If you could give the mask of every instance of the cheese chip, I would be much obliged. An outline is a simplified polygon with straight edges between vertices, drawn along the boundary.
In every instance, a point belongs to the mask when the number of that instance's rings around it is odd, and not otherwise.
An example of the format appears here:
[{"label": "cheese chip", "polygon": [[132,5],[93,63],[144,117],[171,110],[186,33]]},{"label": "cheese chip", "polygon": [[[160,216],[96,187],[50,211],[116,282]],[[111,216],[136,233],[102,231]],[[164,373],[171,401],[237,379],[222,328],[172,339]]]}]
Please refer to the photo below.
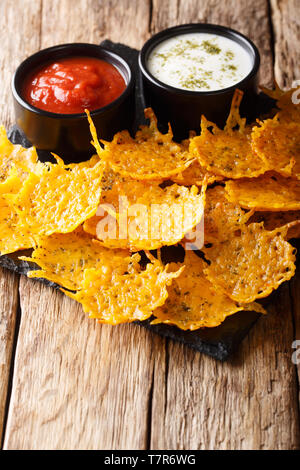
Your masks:
[{"label": "cheese chip", "polygon": [[200,165],[199,161],[196,160],[186,169],[181,173],[172,177],[172,181],[179,184],[186,186],[196,185],[201,186],[204,184],[211,185],[216,182],[223,181],[224,177],[219,175],[219,176],[215,175],[212,173],[208,172],[205,168]]},{"label": "cheese chip", "polygon": [[231,233],[239,229],[241,225],[247,222],[252,213],[246,213],[238,203],[233,203],[227,200],[225,190],[223,186],[217,186],[208,189],[206,195],[206,199],[204,223],[204,239],[205,243],[211,243],[226,238],[228,233]]},{"label": "cheese chip", "polygon": [[293,88],[289,90],[284,90],[279,87],[277,83],[275,83],[275,90],[270,90],[266,88],[262,87],[262,91],[267,95],[277,101],[276,102],[277,107],[280,110],[278,114],[281,122],[296,122],[300,123],[300,105],[299,101],[300,97],[300,87]]},{"label": "cheese chip", "polygon": [[85,312],[92,318],[96,319],[101,323],[108,323],[114,325],[122,323],[145,320],[151,316],[154,310],[164,304],[168,296],[167,286],[171,284],[173,279],[179,276],[183,268],[180,269],[175,272],[168,272],[168,266],[164,267],[159,260],[152,260],[147,264],[145,269],[142,269],[139,263],[140,259],[140,255],[136,254],[130,257],[124,251],[124,255],[116,258],[111,252],[111,256],[103,259],[101,268],[95,269],[86,269],[84,272],[84,278],[82,289],[75,294],[65,291],[66,295],[81,303]]},{"label": "cheese chip", "polygon": [[255,212],[249,220],[249,223],[258,223],[263,222],[265,230],[274,230],[281,227],[288,226],[288,230],[286,239],[288,240],[294,238],[300,238],[300,210],[296,211],[262,212]]},{"label": "cheese chip", "polygon": [[294,176],[300,179],[300,123],[292,122],[281,122],[278,114],[272,119],[268,119],[260,123],[261,127],[254,127],[251,136],[253,150],[263,159],[269,170],[274,170],[284,176]]},{"label": "cheese chip", "polygon": [[106,206],[111,206],[110,213],[116,213],[122,211],[122,198],[127,198],[129,206],[137,203],[138,199],[146,193],[149,194],[154,200],[160,194],[160,198],[163,191],[159,186],[164,180],[144,181],[135,180],[129,177],[124,177],[110,169],[105,169],[104,172],[101,185],[102,189],[100,202]]},{"label": "cheese chip", "polygon": [[266,297],[283,282],[291,279],[295,272],[295,249],[285,240],[288,228],[286,227],[270,231],[264,229],[263,223],[258,224],[254,223],[240,229],[240,234],[235,233],[231,234],[225,239],[221,241],[203,249],[206,258],[211,263],[204,271],[210,281],[221,288],[230,298],[237,302],[246,303],[252,302],[256,299]]},{"label": "cheese chip", "polygon": [[84,230],[98,238],[103,246],[111,248],[127,248],[132,251],[147,250],[153,250],[168,245],[174,245],[183,239],[185,234],[189,232],[201,222],[204,212],[206,187],[203,186],[201,194],[196,186],[188,188],[174,184],[163,188],[154,183],[137,182],[136,186],[132,181],[129,191],[123,202],[123,209],[116,213],[116,226],[110,214],[101,213],[85,222]]},{"label": "cheese chip", "polygon": [[[80,228],[73,232],[65,234],[54,234],[48,237],[40,238],[38,246],[33,252],[30,258],[26,257],[20,258],[38,264],[41,269],[29,272],[27,277],[36,278],[43,278],[56,283],[70,290],[77,290],[82,287],[84,276],[84,270],[91,268],[100,269],[103,263],[105,264],[112,256],[117,263],[119,252],[112,252],[101,246]],[[123,251],[120,258],[123,259]]]},{"label": "cheese chip", "polygon": [[13,145],[8,139],[4,126],[0,126],[0,182],[3,182],[9,175],[12,168],[16,168],[16,174],[23,180],[26,178],[29,172],[40,172],[44,165],[38,161],[37,150],[33,147],[27,149],[22,147],[21,145]]},{"label": "cheese chip", "polygon": [[34,244],[33,238],[31,232],[25,227],[21,225],[20,219],[18,213],[11,206],[7,200],[7,196],[16,194],[20,189],[22,184],[20,178],[15,174],[11,174],[4,182],[0,183],[0,231],[1,235],[0,244],[0,255],[12,253],[24,249],[31,248]]},{"label": "cheese chip", "polygon": [[300,181],[292,178],[285,178],[278,174],[268,173],[257,178],[249,179],[243,179],[236,181],[227,181],[225,185],[226,197],[230,202],[239,204],[243,207],[249,209],[254,209],[257,211],[287,211],[300,209]]},{"label": "cheese chip", "polygon": [[238,112],[238,108],[242,97],[241,93],[238,89],[234,96],[230,113],[224,130],[219,129],[214,123],[210,122],[203,116],[201,122],[201,135],[191,139],[190,147],[190,151],[198,160],[201,166],[205,168],[209,173],[228,178],[236,179],[244,177],[252,178],[264,173],[267,169],[267,167],[262,159],[251,149],[251,127],[245,127],[245,119],[241,119]]},{"label": "cheese chip", "polygon": [[[175,325],[184,330],[194,330],[205,327],[215,327],[219,325],[229,316],[241,310],[250,310],[265,313],[264,309],[260,305],[255,303],[250,304],[239,304],[232,300],[217,287],[208,280],[204,273],[206,263],[191,251],[187,251],[185,255],[185,259],[183,264],[185,267],[183,271],[168,288],[169,294],[165,304],[154,312],[155,319],[152,324],[164,323]],[[178,269],[179,265],[173,264],[169,267]]]},{"label": "cheese chip", "polygon": [[104,150],[98,148],[100,158],[106,161],[113,170],[121,175],[135,179],[141,180],[168,179],[177,174],[182,172],[191,164],[194,159],[189,153],[183,145],[178,144],[173,141],[173,135],[170,128],[168,134],[163,134],[158,131],[156,119],[152,110],[149,108],[145,110],[145,116],[150,119],[150,126],[143,126],[136,134],[135,139],[131,137],[128,131],[122,131],[116,134],[111,142],[102,142],[105,146]]},{"label": "cheese chip", "polygon": [[16,211],[18,211],[23,224],[26,227],[37,237],[44,235],[50,235],[54,233],[66,233],[71,232],[87,219],[95,214],[100,200],[101,192],[101,181],[103,173],[103,164],[100,162],[91,168],[81,167],[68,168],[57,164],[47,164],[43,172],[39,175],[30,173],[19,193],[11,197],[11,201]]}]

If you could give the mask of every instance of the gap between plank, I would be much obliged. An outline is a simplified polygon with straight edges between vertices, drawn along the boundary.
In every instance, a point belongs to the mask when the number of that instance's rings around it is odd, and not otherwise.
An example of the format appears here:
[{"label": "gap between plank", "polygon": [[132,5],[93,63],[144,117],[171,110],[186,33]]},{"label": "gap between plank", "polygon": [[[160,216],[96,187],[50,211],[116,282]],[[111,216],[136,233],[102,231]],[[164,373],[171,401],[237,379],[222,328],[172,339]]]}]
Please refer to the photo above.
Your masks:
[{"label": "gap between plank", "polygon": [[153,9],[153,0],[149,0],[149,19],[148,28],[148,32],[151,33],[152,29],[152,25]]},{"label": "gap between plank", "polygon": [[41,51],[42,45],[42,34],[43,18],[43,0],[40,0],[40,20],[39,37],[39,48]]},{"label": "gap between plank", "polygon": [[[271,47],[272,55],[274,76],[274,80],[276,80],[274,67],[275,68],[276,51],[275,50],[275,30],[273,22],[272,4],[271,0],[267,0],[268,12],[269,21],[270,29]],[[291,289],[291,284],[289,283],[288,291],[289,293],[291,314],[291,318],[293,330],[293,340],[296,340],[296,312],[295,312],[293,296]],[[297,405],[296,406],[298,418],[298,423],[300,423],[300,386],[299,381],[300,377],[299,377],[297,365],[294,365],[295,373],[296,397],[296,401]]]},{"label": "gap between plank", "polygon": [[168,392],[168,384],[169,366],[169,342],[170,342],[168,338],[166,338],[165,345],[165,400],[164,415],[166,416],[167,407],[168,401],[167,402]]},{"label": "gap between plank", "polygon": [[267,0],[267,5],[269,24],[270,36],[271,50],[272,56],[273,74],[276,72],[274,72],[275,60],[275,34],[272,17],[272,11],[271,0]]},{"label": "gap between plank", "polygon": [[153,365],[153,369],[152,373],[151,382],[149,393],[148,403],[147,414],[147,433],[146,446],[146,450],[150,450],[151,448],[151,440],[152,434],[151,436],[152,426],[152,420],[153,400],[154,386],[155,366],[155,362]]}]

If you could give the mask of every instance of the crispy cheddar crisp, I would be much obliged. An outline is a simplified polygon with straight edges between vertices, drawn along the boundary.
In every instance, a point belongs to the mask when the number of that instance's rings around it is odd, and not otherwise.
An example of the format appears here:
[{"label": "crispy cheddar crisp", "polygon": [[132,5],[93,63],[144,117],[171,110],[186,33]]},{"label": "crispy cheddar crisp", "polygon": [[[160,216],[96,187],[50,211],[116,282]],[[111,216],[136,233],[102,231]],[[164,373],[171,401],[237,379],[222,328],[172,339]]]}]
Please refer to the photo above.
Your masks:
[{"label": "crispy cheddar crisp", "polygon": [[[93,143],[97,154],[86,162],[65,165],[61,157],[55,156],[56,163],[41,163],[34,148],[24,149],[9,142],[4,128],[0,126],[0,255],[32,249],[31,256],[18,256],[33,264],[28,276],[32,278],[43,278],[58,284],[66,295],[80,303],[87,314],[101,323],[116,324],[148,320],[154,324],[170,324],[184,330],[215,327],[237,312],[247,316],[247,311],[266,312],[256,300],[266,297],[295,274],[295,249],[287,240],[300,237],[300,212],[299,105],[292,104],[293,92],[284,92],[278,88],[267,93],[277,100],[277,111],[266,119],[250,124],[240,116],[241,91],[236,91],[225,127],[221,129],[203,116],[201,122],[201,136],[192,131],[189,138],[182,142],[174,142],[171,127],[166,134],[159,132],[156,117],[151,109],[144,110],[150,125],[141,127],[133,138],[128,131],[118,132],[110,143],[98,140],[96,128],[87,110]],[[168,246],[170,253],[178,243],[185,248],[184,262],[164,264],[161,249]],[[191,251],[197,245],[198,253]],[[190,241],[195,234],[196,241]]]}]

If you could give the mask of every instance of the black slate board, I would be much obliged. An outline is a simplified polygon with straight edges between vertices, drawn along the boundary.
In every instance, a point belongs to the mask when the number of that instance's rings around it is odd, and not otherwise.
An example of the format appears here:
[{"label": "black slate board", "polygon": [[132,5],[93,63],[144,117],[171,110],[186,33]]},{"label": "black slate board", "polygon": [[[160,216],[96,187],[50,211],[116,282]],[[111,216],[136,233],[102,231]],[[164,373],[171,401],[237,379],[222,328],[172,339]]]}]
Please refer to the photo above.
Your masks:
[{"label": "black slate board", "polygon": [[[192,332],[183,331],[174,326],[164,325],[150,325],[150,321],[138,322],[137,323],[158,334],[164,337],[178,341],[190,347],[222,361],[227,360],[230,355],[238,346],[260,316],[255,312],[240,312],[228,318],[218,327],[199,330]],[[143,111],[145,106],[143,98],[137,63],[138,51],[124,45],[105,40],[101,45],[123,57],[131,66],[136,76],[136,115],[133,132],[137,129],[139,125],[145,123]],[[29,270],[38,268],[37,266],[27,262],[19,260],[18,257],[22,255],[30,256],[30,250],[0,257],[0,266],[20,274],[26,275]],[[31,146],[23,132],[15,125],[9,130],[8,135],[9,139],[15,144],[20,144],[25,147]],[[257,101],[258,116],[261,111],[267,111],[273,104],[267,96],[260,94]],[[39,157],[42,161],[49,160],[49,154],[44,152],[39,152]],[[47,285],[56,288],[60,288],[55,284],[43,279],[38,279]]]}]

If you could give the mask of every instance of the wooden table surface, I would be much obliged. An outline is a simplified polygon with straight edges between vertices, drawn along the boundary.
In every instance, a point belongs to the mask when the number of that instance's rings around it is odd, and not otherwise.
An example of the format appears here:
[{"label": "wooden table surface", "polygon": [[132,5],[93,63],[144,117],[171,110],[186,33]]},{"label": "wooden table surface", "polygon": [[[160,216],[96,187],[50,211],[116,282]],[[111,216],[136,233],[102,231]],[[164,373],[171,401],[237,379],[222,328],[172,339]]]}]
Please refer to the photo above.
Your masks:
[{"label": "wooden table surface", "polygon": [[[267,316],[260,319],[229,363],[221,363],[170,340],[163,339],[136,325],[102,326],[87,318],[75,302],[50,288],[5,270],[0,270],[0,425],[3,449],[294,449],[300,448],[299,417],[299,381],[300,367],[292,363],[292,342],[300,337],[300,275],[280,288]],[[249,36],[259,47],[262,58],[261,84],[272,85],[274,76],[279,84],[290,87],[294,79],[300,79],[300,0],[294,0],[54,0],[0,0],[0,121],[8,128],[14,121],[10,84],[12,73],[20,61],[33,52],[55,44],[79,41],[97,43],[106,38],[138,48],[155,32],[175,24],[204,21],[230,26]]]}]

